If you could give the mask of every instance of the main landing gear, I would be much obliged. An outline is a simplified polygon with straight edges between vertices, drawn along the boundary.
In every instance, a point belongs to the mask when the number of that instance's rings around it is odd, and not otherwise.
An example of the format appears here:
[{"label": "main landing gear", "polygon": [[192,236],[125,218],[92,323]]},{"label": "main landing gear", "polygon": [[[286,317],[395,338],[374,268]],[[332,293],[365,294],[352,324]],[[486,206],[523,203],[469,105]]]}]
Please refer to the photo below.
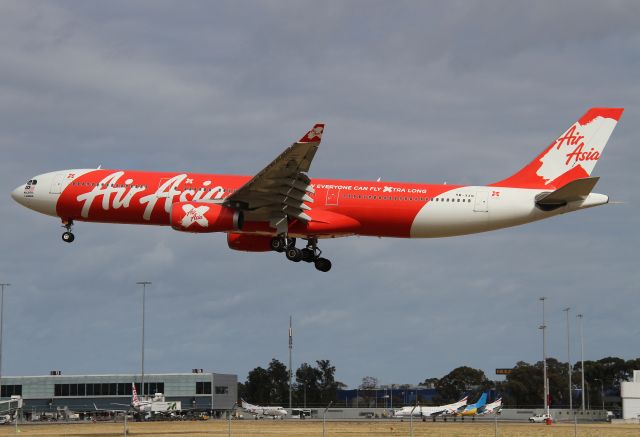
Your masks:
[{"label": "main landing gear", "polygon": [[62,235],[62,240],[65,242],[70,243],[74,241],[75,237],[73,233],[71,231],[73,225],[73,221],[71,220],[62,220],[63,226],[66,230]]},{"label": "main landing gear", "polygon": [[276,236],[271,241],[271,249],[277,252],[284,252],[287,259],[294,262],[298,262],[303,261],[309,263],[313,263],[316,269],[323,272],[328,272],[331,268],[331,262],[327,259],[321,257],[322,252],[317,246],[317,238],[311,238],[307,239],[307,246],[302,249],[295,248],[296,239],[282,236]]}]

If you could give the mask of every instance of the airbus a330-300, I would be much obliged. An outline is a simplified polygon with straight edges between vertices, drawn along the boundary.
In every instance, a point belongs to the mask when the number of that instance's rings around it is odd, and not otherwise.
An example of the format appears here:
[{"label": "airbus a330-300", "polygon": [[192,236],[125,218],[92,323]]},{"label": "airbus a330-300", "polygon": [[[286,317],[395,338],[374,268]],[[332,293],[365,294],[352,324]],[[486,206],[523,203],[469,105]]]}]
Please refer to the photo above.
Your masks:
[{"label": "airbus a330-300", "polygon": [[[446,237],[483,232],[527,223],[574,211],[608,203],[608,196],[591,192],[599,179],[591,173],[622,113],[623,108],[592,108],[525,167],[506,179],[484,186],[473,186],[375,181],[311,179],[308,173],[322,137],[324,125],[319,123],[253,177],[218,174],[205,174],[96,169],[75,169],[56,171],[35,176],[12,192],[12,197],[22,205],[38,212],[60,218],[65,228],[62,239],[69,243],[73,241],[72,225],[76,221],[129,224],[167,225],[178,231],[200,233],[225,232],[230,249],[253,252],[270,251],[283,252],[290,261],[313,263],[319,271],[329,271],[332,262],[322,256],[317,242],[322,239],[359,235],[364,236],[411,238]],[[307,242],[302,248],[296,246],[296,239]]]}]

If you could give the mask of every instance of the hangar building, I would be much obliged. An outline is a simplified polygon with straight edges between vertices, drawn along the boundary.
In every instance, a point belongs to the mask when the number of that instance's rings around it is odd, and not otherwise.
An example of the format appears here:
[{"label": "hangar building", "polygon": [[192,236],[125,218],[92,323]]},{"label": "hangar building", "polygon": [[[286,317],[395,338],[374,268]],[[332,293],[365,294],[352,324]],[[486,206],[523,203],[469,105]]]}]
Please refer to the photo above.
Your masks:
[{"label": "hangar building", "polygon": [[[132,395],[132,382],[134,382],[139,396],[143,393],[140,386],[140,374],[86,375],[63,375],[58,371],[53,371],[48,376],[3,376],[0,397],[6,399],[17,394],[23,398],[23,412],[27,414],[31,413],[52,412],[66,407],[70,410],[78,412],[95,411],[96,406],[99,409],[124,409],[114,404],[130,405]],[[167,401],[180,401],[183,410],[213,411],[219,413],[233,409],[237,396],[237,374],[204,373],[201,369],[194,369],[192,373],[144,374],[144,394],[152,396],[156,393],[163,393]]]}]

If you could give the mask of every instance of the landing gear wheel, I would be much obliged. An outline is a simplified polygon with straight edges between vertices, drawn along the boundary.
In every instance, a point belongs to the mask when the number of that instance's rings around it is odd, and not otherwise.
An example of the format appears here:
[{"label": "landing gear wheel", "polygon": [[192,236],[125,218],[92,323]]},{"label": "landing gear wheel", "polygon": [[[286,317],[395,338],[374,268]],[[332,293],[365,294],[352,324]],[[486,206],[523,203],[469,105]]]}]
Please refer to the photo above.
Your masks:
[{"label": "landing gear wheel", "polygon": [[273,237],[271,240],[270,245],[271,249],[277,252],[284,252],[285,250],[285,242],[284,238],[280,237]]},{"label": "landing gear wheel", "polygon": [[291,261],[295,262],[299,262],[302,260],[303,254],[302,256],[302,252],[299,248],[291,247],[286,250],[286,257]]},{"label": "landing gear wheel", "polygon": [[313,262],[315,258],[315,255],[313,250],[308,248],[303,248],[305,249],[301,249],[302,257],[302,261],[309,263]]},{"label": "landing gear wheel", "polygon": [[331,263],[328,259],[324,258],[318,258],[314,261],[315,267],[316,269],[323,272],[328,272],[331,268]]},{"label": "landing gear wheel", "polygon": [[73,233],[69,232],[64,232],[62,235],[62,240],[68,243],[69,243],[73,242],[75,238]]}]

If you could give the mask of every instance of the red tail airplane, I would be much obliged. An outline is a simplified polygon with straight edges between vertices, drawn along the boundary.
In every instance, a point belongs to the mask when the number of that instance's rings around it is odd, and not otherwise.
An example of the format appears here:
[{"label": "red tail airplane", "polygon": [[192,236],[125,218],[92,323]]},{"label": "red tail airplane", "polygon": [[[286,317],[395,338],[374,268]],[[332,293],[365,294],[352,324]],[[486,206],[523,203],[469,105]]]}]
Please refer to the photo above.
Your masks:
[{"label": "red tail airplane", "polygon": [[[332,263],[322,256],[317,244],[319,239],[356,235],[407,238],[443,237],[483,232],[528,223],[561,214],[608,203],[608,196],[591,192],[599,178],[590,175],[622,113],[624,108],[591,108],[535,159],[510,178],[485,186],[438,185],[413,183],[310,179],[307,173],[320,143],[324,125],[319,123],[253,177],[209,174],[174,173],[95,169],[77,169],[57,171],[35,176],[12,192],[12,197],[22,205],[44,214],[60,217],[66,230],[61,237],[66,242],[73,242],[74,236],[71,232],[74,221],[133,224],[170,225],[174,230],[197,233],[226,232],[229,248],[249,252],[269,251],[284,252],[289,260],[312,262],[319,271],[329,271]],[[306,248],[296,248],[296,238],[307,240]]]}]

